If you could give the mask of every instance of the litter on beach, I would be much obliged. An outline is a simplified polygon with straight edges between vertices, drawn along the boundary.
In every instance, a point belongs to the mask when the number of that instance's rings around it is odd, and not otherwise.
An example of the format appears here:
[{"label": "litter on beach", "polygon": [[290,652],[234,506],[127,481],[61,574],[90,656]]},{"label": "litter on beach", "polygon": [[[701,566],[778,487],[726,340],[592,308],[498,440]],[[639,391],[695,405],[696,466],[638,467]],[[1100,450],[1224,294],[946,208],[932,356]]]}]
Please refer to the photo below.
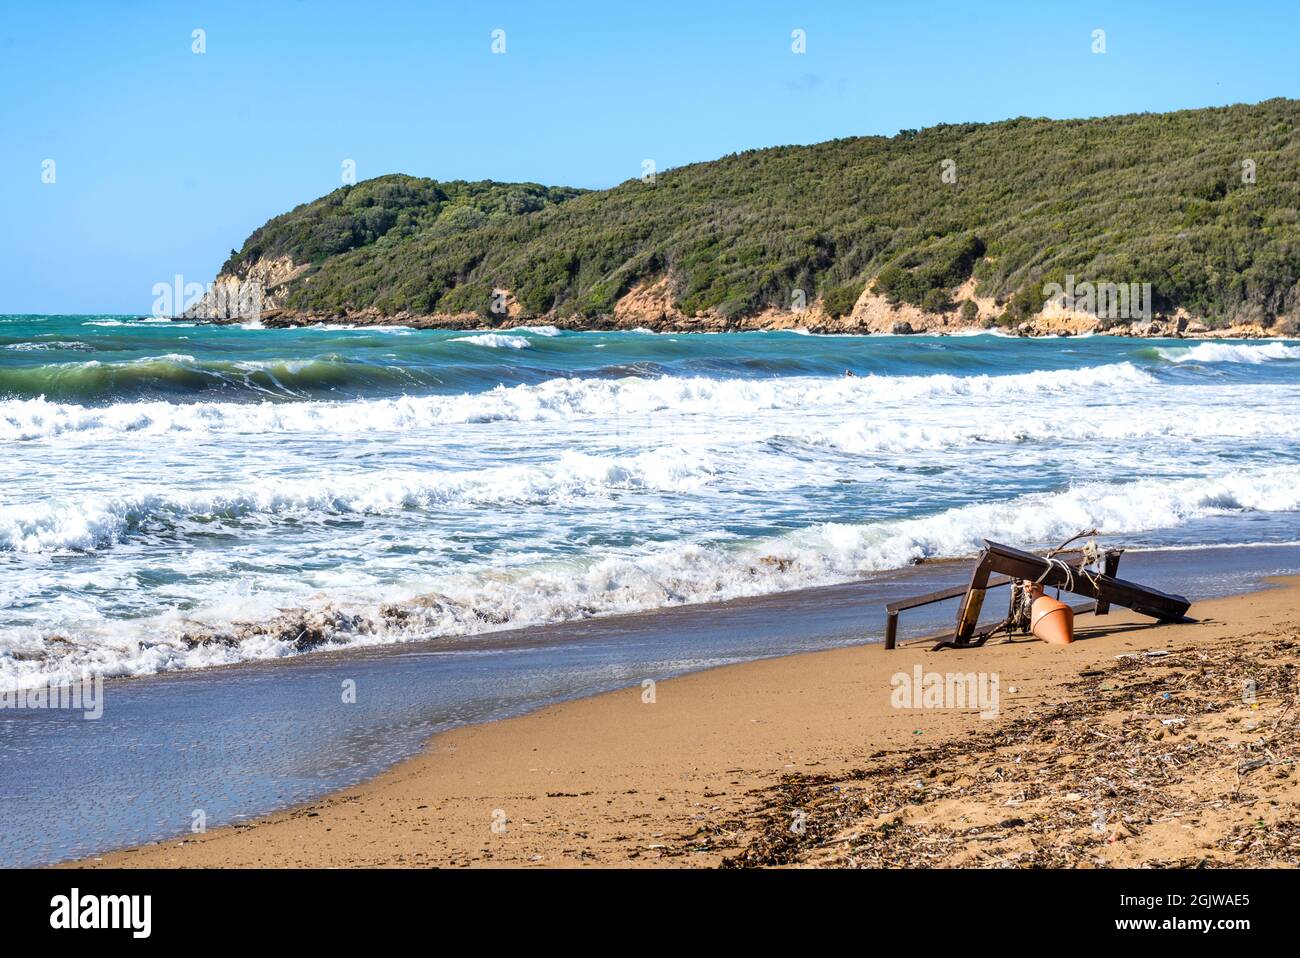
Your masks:
[{"label": "litter on beach", "polygon": [[[1114,604],[1165,623],[1187,621],[1190,600],[1116,577],[1123,548],[1100,548],[1093,539],[1080,549],[1066,553],[1066,547],[1080,539],[1098,534],[1093,529],[1072,537],[1043,556],[985,539],[968,585],[904,599],[888,604],[885,649],[896,649],[899,614],[904,611],[954,599],[960,599],[954,631],[921,640],[934,642],[933,649],[980,647],[1000,632],[1008,636],[1031,634],[1050,644],[1065,645],[1074,640],[1074,616],[1085,614],[1104,616]],[[1012,588],[1006,616],[995,622],[979,621],[987,590],[1006,585]],[[1070,605],[1059,600],[1062,592],[1090,598],[1089,602]],[[1158,649],[1145,655],[1155,657],[1169,653]],[[1048,587],[1056,590],[1056,599],[1046,594]]]}]

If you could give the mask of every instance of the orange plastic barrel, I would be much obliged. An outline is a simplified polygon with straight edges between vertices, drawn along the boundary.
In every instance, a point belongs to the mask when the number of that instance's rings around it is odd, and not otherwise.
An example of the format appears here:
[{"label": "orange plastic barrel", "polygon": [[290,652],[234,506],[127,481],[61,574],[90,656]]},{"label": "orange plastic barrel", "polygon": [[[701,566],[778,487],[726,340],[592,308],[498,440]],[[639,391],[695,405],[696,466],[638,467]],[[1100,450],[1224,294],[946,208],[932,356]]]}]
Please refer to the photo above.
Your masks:
[{"label": "orange plastic barrel", "polygon": [[1037,638],[1050,644],[1065,645],[1073,642],[1073,610],[1066,604],[1046,595],[1040,595],[1032,601],[1031,612],[1031,631]]}]

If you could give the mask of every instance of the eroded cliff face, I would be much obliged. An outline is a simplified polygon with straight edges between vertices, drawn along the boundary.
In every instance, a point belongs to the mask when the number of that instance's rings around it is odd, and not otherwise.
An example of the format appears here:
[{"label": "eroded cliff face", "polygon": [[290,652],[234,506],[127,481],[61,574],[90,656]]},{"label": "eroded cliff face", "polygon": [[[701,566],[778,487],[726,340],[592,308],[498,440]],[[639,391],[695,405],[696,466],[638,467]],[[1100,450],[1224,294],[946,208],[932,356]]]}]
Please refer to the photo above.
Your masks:
[{"label": "eroded cliff face", "polygon": [[[1183,311],[1142,320],[1107,320],[1087,312],[1062,308],[1053,303],[1024,322],[1001,328],[997,322],[1004,305],[976,294],[973,278],[952,291],[953,308],[938,313],[904,303],[891,303],[868,284],[848,314],[830,316],[819,299],[802,309],[769,309],[754,315],[730,317],[711,310],[687,314],[674,302],[672,276],[666,274],[636,285],[617,301],[610,315],[590,317],[552,313],[527,317],[508,290],[497,290],[500,316],[487,318],[476,312],[419,314],[407,312],[385,313],[373,308],[331,311],[286,309],[283,305],[288,285],[303,276],[309,266],[285,259],[261,260],[232,274],[221,274],[201,302],[185,312],[185,318],[221,322],[259,320],[272,328],[328,323],[363,325],[399,325],[435,329],[505,328],[544,324],[572,330],[621,330],[644,329],[656,332],[712,332],[778,330],[805,330],[812,333],[893,334],[941,335],[992,329],[1023,336],[1064,336],[1100,333],[1125,336],[1174,337],[1209,336],[1251,338],[1281,335],[1284,330],[1248,322],[1211,330],[1205,320]],[[974,304],[974,312],[959,308],[965,301]]]},{"label": "eroded cliff face", "polygon": [[308,264],[294,264],[288,256],[277,259],[260,259],[249,265],[244,264],[233,274],[219,274],[200,301],[184,311],[183,318],[222,322],[260,320],[267,314],[281,311],[287,284],[303,274],[308,269]]},{"label": "eroded cliff face", "polygon": [[[1027,321],[1010,327],[999,327],[997,320],[1005,310],[994,298],[977,295],[973,277],[952,292],[953,309],[933,313],[905,303],[891,303],[868,284],[849,313],[832,317],[819,299],[802,310],[769,309],[752,316],[729,318],[710,312],[686,315],[672,302],[670,277],[664,276],[633,288],[616,304],[612,324],[578,321],[573,328],[646,328],[658,331],[733,331],[799,329],[817,333],[888,334],[921,334],[940,335],[1000,328],[1010,334],[1030,336],[1064,336],[1103,333],[1112,335],[1158,337],[1203,336],[1252,338],[1279,335],[1282,330],[1253,322],[1242,322],[1212,330],[1204,320],[1181,309],[1172,314],[1141,320],[1108,320],[1088,312],[1058,308],[1053,303]],[[959,304],[971,302],[975,311],[963,313]],[[555,326],[567,325],[562,321],[554,320]]]}]

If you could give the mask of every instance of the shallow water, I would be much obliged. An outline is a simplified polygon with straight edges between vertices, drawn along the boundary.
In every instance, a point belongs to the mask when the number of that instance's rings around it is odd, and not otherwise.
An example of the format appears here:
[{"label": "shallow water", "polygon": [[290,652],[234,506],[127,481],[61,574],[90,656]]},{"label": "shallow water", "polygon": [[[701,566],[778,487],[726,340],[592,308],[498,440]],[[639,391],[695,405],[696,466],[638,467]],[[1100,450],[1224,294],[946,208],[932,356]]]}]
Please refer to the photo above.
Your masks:
[{"label": "shallow water", "polygon": [[[1050,544],[1090,525],[1131,546],[1166,547],[1300,541],[1300,344],[1086,339],[1023,340],[1000,337],[816,337],[785,333],[706,335],[562,332],[544,327],[483,334],[371,328],[272,330],[94,317],[0,317],[0,690],[85,674],[140,675],[295,654],[295,645],[276,634],[190,647],[181,637],[227,633],[289,607],[339,607],[375,628],[335,634],[338,644],[358,647],[460,636],[859,580],[930,558],[973,554],[984,535],[1026,545]],[[379,615],[384,605],[436,593],[398,626]]]}]

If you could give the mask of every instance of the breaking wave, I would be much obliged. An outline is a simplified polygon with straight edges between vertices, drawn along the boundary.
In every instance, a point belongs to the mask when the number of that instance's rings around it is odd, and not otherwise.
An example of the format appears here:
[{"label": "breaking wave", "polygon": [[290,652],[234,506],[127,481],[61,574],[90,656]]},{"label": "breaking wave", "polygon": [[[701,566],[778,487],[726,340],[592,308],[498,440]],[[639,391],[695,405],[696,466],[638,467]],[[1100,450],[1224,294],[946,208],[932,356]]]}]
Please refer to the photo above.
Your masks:
[{"label": "breaking wave", "polygon": [[[861,405],[877,402],[952,397],[1027,399],[1109,388],[1135,388],[1155,383],[1154,376],[1127,362],[1081,369],[1033,372],[998,376],[937,374],[924,376],[794,377],[775,379],[716,379],[674,376],[610,379],[560,378],[533,385],[501,386],[483,392],[349,401],[176,403],[148,400],[99,406],[54,402],[44,397],[0,401],[0,441],[38,440],[67,434],[202,432],[352,432],[409,429],[461,423],[558,421],[651,413],[715,414]],[[338,372],[335,366],[312,362],[240,371],[243,381],[265,382],[264,392],[301,386],[308,377],[317,383]]]},{"label": "breaking wave", "polygon": [[475,335],[451,338],[450,342],[465,342],[480,346],[492,348],[524,349],[531,347],[531,342],[524,336],[499,334],[495,333],[487,333]]},{"label": "breaking wave", "polygon": [[434,374],[397,365],[353,361],[335,354],[309,359],[201,361],[186,354],[169,354],[124,361],[93,361],[0,368],[0,396],[19,398],[44,398],[81,403],[155,397],[188,398],[197,394],[224,393],[241,397],[264,397],[276,399],[299,399],[338,389],[360,391],[373,386],[392,390],[430,386],[439,382]]},{"label": "breaking wave", "polygon": [[1270,361],[1300,359],[1300,346],[1277,342],[1271,342],[1265,345],[1234,344],[1218,342],[1204,342],[1191,347],[1164,347],[1156,349],[1156,353],[1165,360],[1174,363],[1238,363],[1257,364]]},{"label": "breaking wave", "polygon": [[1193,441],[1200,439],[1275,439],[1300,438],[1300,418],[1293,413],[1226,406],[1222,409],[1200,408],[1194,417],[1176,407],[1143,409],[1140,413],[1117,409],[1100,416],[1058,415],[1059,406],[1039,405],[1039,415],[1014,418],[997,417],[975,424],[914,423],[890,420],[852,419],[824,426],[790,431],[779,437],[850,454],[897,453],[946,450],[984,443],[1021,444],[1058,444],[1064,442],[1122,442],[1155,438]]},{"label": "breaking wave", "polygon": [[287,517],[299,520],[331,515],[392,513],[410,509],[458,509],[556,503],[623,490],[685,492],[709,483],[716,469],[710,461],[677,448],[632,456],[604,457],[568,452],[551,466],[512,465],[484,469],[440,472],[394,471],[333,477],[316,475],[309,482],[275,480],[211,490],[149,489],[131,494],[69,502],[14,505],[0,508],[0,551],[39,553],[100,550],[136,536],[159,535],[193,525],[207,530],[214,521],[264,520]]},{"label": "breaking wave", "polygon": [[[1245,511],[1293,511],[1300,507],[1300,467],[1288,466],[1171,482],[1150,480],[1121,484],[1083,484],[1061,491],[953,508],[927,516],[860,524],[824,523],[776,536],[748,540],[681,543],[577,560],[540,562],[508,569],[468,570],[431,582],[429,591],[400,600],[283,612],[259,624],[238,624],[201,612],[162,618],[156,627],[134,631],[132,641],[81,643],[27,636],[0,639],[0,687],[21,687],[90,669],[109,675],[130,675],[297,654],[304,622],[322,636],[321,645],[370,645],[490,631],[754,595],[845,581],[924,559],[964,557],[977,551],[985,537],[1021,543],[1050,543],[1088,526],[1112,535],[1179,526],[1199,518]],[[401,501],[410,491],[369,492],[385,503]],[[699,482],[704,476],[670,476],[670,484]],[[603,482],[610,466],[591,466]]]}]

